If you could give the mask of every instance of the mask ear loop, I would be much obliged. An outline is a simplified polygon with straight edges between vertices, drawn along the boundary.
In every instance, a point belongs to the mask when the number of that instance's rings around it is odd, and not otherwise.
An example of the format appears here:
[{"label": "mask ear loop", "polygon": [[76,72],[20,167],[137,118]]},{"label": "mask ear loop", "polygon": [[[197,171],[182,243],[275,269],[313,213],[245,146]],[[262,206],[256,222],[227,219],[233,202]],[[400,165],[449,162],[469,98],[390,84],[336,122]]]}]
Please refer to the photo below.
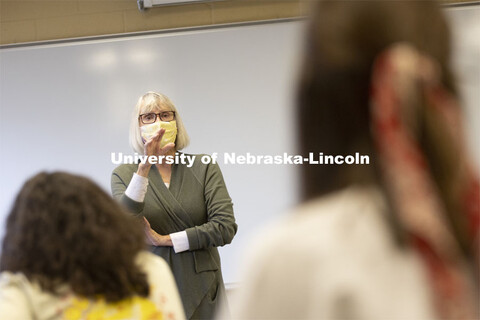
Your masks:
[{"label": "mask ear loop", "polygon": [[[381,53],[375,61],[372,72],[370,113],[373,139],[376,147],[383,180],[388,196],[392,203],[393,209],[410,245],[419,253],[429,273],[436,307],[442,317],[460,319],[468,319],[476,316],[475,293],[470,286],[471,280],[464,270],[463,259],[456,241],[449,229],[444,207],[431,175],[429,165],[418,142],[418,137],[409,122],[409,116],[422,112],[411,108],[417,105],[421,108],[422,94],[428,99],[429,91],[436,80],[429,68],[435,64],[428,58],[423,56],[414,48],[406,44],[396,44]],[[425,69],[421,64],[430,63]]]}]

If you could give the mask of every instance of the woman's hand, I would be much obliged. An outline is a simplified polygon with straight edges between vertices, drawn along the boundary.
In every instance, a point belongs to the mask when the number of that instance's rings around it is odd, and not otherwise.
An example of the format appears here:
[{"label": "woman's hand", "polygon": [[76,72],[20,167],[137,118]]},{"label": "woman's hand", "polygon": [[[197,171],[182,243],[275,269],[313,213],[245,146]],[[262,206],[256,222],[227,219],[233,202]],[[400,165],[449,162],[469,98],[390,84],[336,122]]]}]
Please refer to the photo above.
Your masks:
[{"label": "woman's hand", "polygon": [[173,143],[169,143],[162,148],[160,148],[160,143],[163,136],[165,132],[165,128],[161,128],[152,138],[144,142],[144,154],[148,156],[158,156],[167,154],[170,150],[174,148],[175,144]]},{"label": "woman's hand", "polygon": [[170,236],[168,235],[164,236],[159,234],[151,228],[151,227],[147,219],[144,216],[144,231],[146,236],[146,240],[147,244],[155,246],[172,246],[172,242]]},{"label": "woman's hand", "polygon": [[[173,143],[169,143],[162,148],[160,148],[160,143],[163,136],[165,132],[165,128],[162,128],[150,139],[144,142],[144,155],[149,156],[159,156],[168,154],[176,145]],[[140,163],[138,169],[137,174],[144,177],[148,177],[148,174],[152,164],[147,161],[144,163]]]}]

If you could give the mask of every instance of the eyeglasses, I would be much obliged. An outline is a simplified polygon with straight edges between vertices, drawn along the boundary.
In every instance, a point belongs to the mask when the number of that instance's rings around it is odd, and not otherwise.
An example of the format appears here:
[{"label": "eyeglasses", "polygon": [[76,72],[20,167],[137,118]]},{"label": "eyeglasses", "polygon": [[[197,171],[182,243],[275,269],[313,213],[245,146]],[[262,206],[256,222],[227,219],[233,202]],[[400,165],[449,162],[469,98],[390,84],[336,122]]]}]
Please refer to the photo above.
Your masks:
[{"label": "eyeglasses", "polygon": [[168,122],[169,122],[175,119],[175,112],[173,111],[163,111],[165,112],[156,113],[152,113],[140,114],[139,118],[143,124],[150,124],[154,123],[157,119],[157,117],[159,117],[161,121]]}]

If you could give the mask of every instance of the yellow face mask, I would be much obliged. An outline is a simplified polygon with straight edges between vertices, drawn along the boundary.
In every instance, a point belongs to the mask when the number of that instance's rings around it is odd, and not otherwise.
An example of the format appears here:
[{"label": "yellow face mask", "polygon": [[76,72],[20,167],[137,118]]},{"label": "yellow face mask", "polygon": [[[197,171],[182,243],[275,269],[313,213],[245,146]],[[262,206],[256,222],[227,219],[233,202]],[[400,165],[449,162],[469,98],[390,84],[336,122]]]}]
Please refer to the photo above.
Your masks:
[{"label": "yellow face mask", "polygon": [[157,122],[140,127],[141,135],[146,142],[153,137],[161,128],[165,128],[165,132],[162,138],[160,143],[160,147],[163,148],[166,144],[170,143],[174,143],[176,139],[177,131],[176,121],[175,120],[168,122],[157,121]]}]

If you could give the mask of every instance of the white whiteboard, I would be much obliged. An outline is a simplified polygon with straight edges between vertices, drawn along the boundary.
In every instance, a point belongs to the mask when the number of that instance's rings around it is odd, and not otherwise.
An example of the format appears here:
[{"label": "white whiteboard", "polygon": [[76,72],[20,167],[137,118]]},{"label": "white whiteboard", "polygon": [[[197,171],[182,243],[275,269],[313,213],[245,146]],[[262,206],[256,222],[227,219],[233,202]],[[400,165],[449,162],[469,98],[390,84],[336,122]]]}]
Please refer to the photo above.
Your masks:
[{"label": "white whiteboard", "polygon": [[[110,152],[133,153],[128,144],[128,130],[131,113],[138,97],[148,90],[160,91],[171,97],[181,113],[191,138],[191,145],[185,152],[195,153],[234,152],[238,154],[271,154],[296,153],[293,102],[294,87],[303,32],[303,22],[282,22],[276,23],[186,31],[125,38],[76,42],[0,50],[0,147],[1,153],[0,234],[3,238],[3,222],[14,196],[27,177],[41,170],[64,170],[89,176],[110,193],[110,174],[114,167],[110,159]],[[297,201],[298,182],[295,167],[286,165],[225,165],[220,163],[233,202],[239,230],[232,244],[220,249],[225,283],[238,281],[236,266],[240,264],[243,247],[258,229],[278,217]],[[471,89],[479,89],[478,62],[470,59],[466,68],[470,73],[462,83],[466,90],[467,104],[469,108],[470,134],[479,160],[479,129],[478,94]],[[462,31],[457,44],[465,52],[474,49],[478,58],[479,48],[463,44],[474,41],[469,35],[472,29],[465,26],[466,16],[477,15],[476,24],[478,30],[478,9],[451,9],[449,13]],[[477,77],[470,72],[474,63]],[[20,118],[19,114],[27,114],[27,118]],[[465,60],[460,63],[465,70]]]},{"label": "white whiteboard", "polygon": [[[139,96],[149,90],[165,93],[173,100],[181,114],[191,138],[191,145],[185,152],[196,153],[231,152],[261,154],[294,153],[294,134],[290,108],[298,47],[296,43],[301,23],[291,22],[171,33],[157,35],[1,50],[1,158],[0,173],[2,184],[0,206],[2,222],[16,193],[26,178],[41,170],[65,170],[90,176],[110,193],[110,175],[115,166],[111,162],[111,152],[133,153],[128,144],[129,123],[133,108]],[[259,226],[263,225],[295,202],[296,178],[292,167],[267,165],[259,166],[224,165],[219,161],[233,202],[239,230],[232,244],[221,249],[225,282],[233,282],[237,253],[244,240]],[[20,119],[20,114],[27,114],[25,118]]]}]

